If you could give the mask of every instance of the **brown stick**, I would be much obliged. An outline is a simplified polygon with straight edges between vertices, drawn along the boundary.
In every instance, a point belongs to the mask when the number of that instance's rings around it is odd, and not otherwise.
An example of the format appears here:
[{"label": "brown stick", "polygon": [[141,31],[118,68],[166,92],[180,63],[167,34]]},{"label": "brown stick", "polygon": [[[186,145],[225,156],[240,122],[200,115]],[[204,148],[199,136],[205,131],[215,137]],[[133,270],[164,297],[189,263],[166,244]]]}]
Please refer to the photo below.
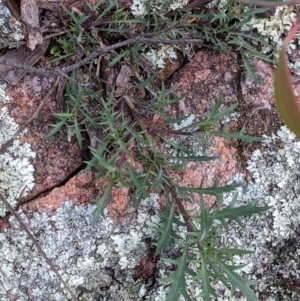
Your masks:
[{"label": "brown stick", "polygon": [[[0,57],[0,64],[10,66],[21,69],[44,76],[61,76],[67,78],[68,80],[73,81],[75,80],[66,74],[82,66],[101,55],[111,51],[115,49],[134,44],[138,43],[142,43],[152,45],[162,44],[175,45],[185,45],[189,43],[198,43],[202,42],[202,39],[184,39],[176,40],[156,38],[150,38],[141,36],[137,36],[132,38],[98,49],[79,62],[74,64],[67,67],[60,68],[50,69],[37,68],[25,65],[14,63],[13,61],[4,59]],[[82,82],[76,82],[79,84],[85,86],[90,85]]]}]

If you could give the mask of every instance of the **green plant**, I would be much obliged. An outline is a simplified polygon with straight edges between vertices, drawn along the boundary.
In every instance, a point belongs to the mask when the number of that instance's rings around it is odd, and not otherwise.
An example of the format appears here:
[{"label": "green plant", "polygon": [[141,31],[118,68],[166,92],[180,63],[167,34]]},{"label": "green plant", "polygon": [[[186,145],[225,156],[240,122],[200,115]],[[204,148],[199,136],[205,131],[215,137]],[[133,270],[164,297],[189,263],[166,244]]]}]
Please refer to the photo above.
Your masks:
[{"label": "green plant", "polygon": [[[182,249],[182,256],[177,260],[164,259],[169,263],[177,265],[177,269],[169,277],[158,280],[164,283],[171,283],[170,290],[166,301],[177,300],[182,294],[187,300],[191,300],[186,290],[186,286],[187,274],[190,280],[197,281],[202,289],[201,295],[205,301],[211,300],[211,296],[217,296],[212,285],[212,280],[221,282],[234,293],[237,288],[250,300],[259,300],[249,287],[255,283],[245,279],[237,273],[235,271],[246,266],[234,266],[233,259],[234,255],[248,254],[252,252],[250,251],[220,246],[221,233],[225,230],[218,231],[222,228],[228,229],[227,219],[231,219],[240,224],[240,217],[253,214],[260,214],[269,208],[263,207],[255,207],[255,204],[248,204],[247,206],[235,207],[236,196],[231,202],[227,208],[222,208],[222,198],[219,198],[218,207],[214,212],[209,213],[209,210],[203,201],[200,202],[201,212],[200,216],[194,217],[189,219],[191,229],[186,234],[185,240],[179,237],[172,231],[172,224],[184,224],[174,217],[174,203],[170,205],[168,215],[163,215],[167,226],[163,229],[156,229],[163,234],[157,244],[157,254],[162,250],[164,238],[172,237],[176,240],[181,241]],[[198,269],[189,269],[189,263],[195,264]],[[165,231],[170,231],[167,235]],[[187,219],[185,223],[187,226]]]},{"label": "green plant", "polygon": [[272,54],[266,55],[261,53],[257,48],[259,46],[267,45],[267,43],[264,36],[260,35],[254,31],[248,31],[243,30],[243,26],[249,22],[255,16],[266,11],[266,8],[246,7],[242,4],[228,1],[218,5],[216,13],[192,14],[191,16],[202,22],[205,20],[209,22],[209,26],[201,25],[195,28],[204,34],[204,41],[205,41],[211,44],[220,51],[226,54],[232,53],[234,50],[241,58],[241,62],[247,73],[250,78],[258,84],[259,80],[256,76],[249,62],[249,58],[259,58],[267,62],[274,63],[272,56]]},{"label": "green plant", "polygon": [[[79,144],[82,145],[87,136],[92,140],[91,127],[102,136],[90,147],[92,159],[86,162],[86,170],[95,169],[97,177],[103,179],[103,194],[95,203],[99,206],[95,212],[95,220],[102,214],[108,200],[112,200],[112,192],[115,187],[127,187],[132,193],[132,206],[139,206],[140,202],[152,192],[164,195],[166,200],[161,216],[165,223],[163,228],[157,228],[161,235],[156,244],[156,257],[173,238],[182,250],[180,258],[166,261],[177,266],[174,272],[159,281],[171,284],[167,300],[178,300],[181,295],[191,301],[186,288],[188,279],[197,282],[202,289],[202,295],[205,301],[216,295],[212,282],[220,281],[234,293],[238,289],[251,301],[259,300],[249,287],[254,283],[245,279],[235,271],[241,267],[233,264],[233,256],[237,254],[246,254],[250,252],[222,245],[220,241],[221,233],[227,230],[229,219],[241,224],[240,217],[265,212],[269,207],[256,207],[254,203],[235,208],[235,197],[227,207],[222,206],[222,193],[234,190],[235,185],[219,186],[217,182],[213,187],[204,188],[202,184],[198,187],[182,187],[176,180],[174,173],[184,173],[187,162],[202,162],[216,159],[204,155],[211,136],[220,136],[229,139],[238,139],[248,142],[261,141],[261,138],[251,137],[243,134],[243,129],[236,133],[228,133],[225,127],[220,127],[219,122],[223,117],[232,113],[237,105],[221,110],[222,94],[209,113],[205,114],[201,120],[197,120],[178,129],[174,129],[175,124],[183,123],[189,116],[176,118],[168,113],[167,107],[176,105],[179,100],[174,94],[173,87],[167,88],[154,77],[144,73],[121,95],[116,95],[116,87],[106,85],[106,94],[99,87],[105,85],[92,71],[95,67],[91,61],[88,66],[82,66],[81,75],[73,71],[72,76],[75,80],[81,80],[84,74],[94,83],[94,87],[83,87],[69,81],[66,86],[66,111],[55,115],[59,120],[48,135],[49,138],[66,126],[71,134],[75,134]],[[103,40],[124,40],[124,45],[109,57],[110,66],[130,61],[138,67],[140,64],[140,55],[163,40],[170,44],[178,42],[177,50],[184,54],[188,51],[182,44],[186,44],[187,39],[201,39],[207,41],[212,46],[226,53],[232,48],[239,52],[247,69],[252,71],[246,58],[256,56],[270,61],[270,58],[259,54],[250,42],[253,37],[238,35],[241,26],[255,14],[264,10],[253,8],[245,9],[242,5],[233,3],[225,6],[224,10],[216,13],[198,12],[188,9],[182,9],[170,18],[164,10],[157,14],[147,6],[146,17],[134,16],[112,3],[97,17],[87,23],[88,17],[78,17],[64,9],[72,19],[71,31],[66,37],[57,41],[62,47],[61,53],[56,47],[53,51],[60,60],[72,55],[87,55],[98,48],[97,36],[101,32]],[[184,203],[198,202],[201,212],[199,216],[193,216],[186,211]],[[210,211],[204,201],[204,195],[214,195],[218,201],[217,209]],[[179,237],[173,229],[174,224],[187,227],[184,237]],[[161,122],[155,125],[149,125],[149,121],[155,115],[160,116]],[[133,93],[141,89],[148,91],[144,97],[133,97]],[[136,43],[126,45],[126,39],[142,36]],[[97,11],[100,1],[93,9]],[[259,36],[254,37],[260,44]],[[189,267],[193,262],[194,268]]]},{"label": "green plant", "polygon": [[[148,101],[153,104],[151,109],[147,108],[148,114],[162,114],[164,122],[155,126],[146,126],[144,122],[146,116],[139,116],[138,111],[144,111],[145,107],[138,106],[128,95],[116,100],[111,92],[109,99],[99,98],[96,94],[92,96],[93,100],[98,103],[101,113],[97,118],[93,118],[84,105],[82,101],[78,104],[75,98],[69,95],[73,105],[70,112],[57,115],[61,120],[54,129],[63,124],[74,129],[77,138],[81,136],[82,131],[78,125],[93,119],[93,127],[101,129],[105,137],[97,149],[91,148],[93,158],[87,162],[86,171],[94,167],[97,171],[97,176],[103,178],[107,184],[103,189],[103,194],[101,198],[95,201],[98,205],[95,215],[95,219],[102,214],[107,201],[112,199],[111,193],[114,187],[127,187],[132,190],[132,205],[138,206],[140,201],[148,196],[149,192],[163,193],[168,199],[166,206],[161,215],[166,224],[162,229],[156,228],[162,234],[156,245],[156,255],[159,255],[171,239],[177,240],[182,247],[183,253],[179,259],[166,261],[178,266],[175,272],[168,277],[159,281],[171,283],[170,290],[167,300],[177,300],[182,295],[189,300],[186,290],[186,276],[190,275],[192,281],[198,281],[202,289],[204,299],[209,300],[215,293],[210,283],[212,278],[221,280],[227,288],[231,284],[233,292],[237,288],[250,300],[258,300],[249,287],[253,283],[241,277],[235,270],[242,267],[229,264],[234,254],[245,254],[249,251],[231,248],[220,245],[221,228],[227,228],[227,220],[231,219],[240,222],[239,218],[244,215],[259,214],[268,209],[267,207],[257,207],[253,204],[236,208],[234,198],[228,208],[222,208],[221,194],[234,189],[235,185],[221,186],[216,185],[210,188],[196,187],[181,187],[171,175],[173,171],[177,173],[184,172],[186,164],[191,161],[202,162],[216,159],[202,155],[195,155],[194,149],[199,149],[204,152],[207,145],[207,137],[215,135],[231,138],[241,139],[248,142],[258,141],[262,139],[247,136],[241,131],[237,133],[227,133],[223,130],[216,131],[217,123],[224,116],[233,112],[235,105],[221,112],[222,94],[210,113],[202,120],[193,123],[179,130],[172,130],[172,125],[182,121],[182,118],[173,118],[160,111],[161,107],[173,104],[179,99],[171,99],[172,89],[167,90],[162,86],[160,93]],[[193,202],[199,196],[200,216],[190,217],[184,208],[183,202]],[[202,199],[207,194],[214,195],[219,199],[218,208],[210,213]],[[186,225],[187,229],[186,235],[184,240],[178,237],[173,230],[173,224]],[[75,95],[93,95],[86,91],[82,94],[82,88],[78,88],[75,83],[68,83],[67,91],[77,91]],[[124,111],[118,109],[123,101],[131,111],[134,121],[124,117]],[[171,154],[164,153],[157,145],[164,143],[164,149],[173,149]],[[199,268],[196,272],[189,269],[189,263],[195,263]],[[182,145],[181,136],[189,138],[189,145]],[[135,165],[131,164],[134,159]]]},{"label": "green plant", "polygon": [[[145,16],[134,16],[122,8],[118,8],[117,2],[112,1],[98,16],[88,22],[87,17],[78,17],[72,12],[63,7],[71,19],[69,33],[63,38],[58,38],[51,51],[56,57],[55,62],[73,55],[78,55],[91,53],[99,47],[99,39],[94,38],[101,35],[101,40],[124,40],[136,37],[152,38],[152,40],[136,43],[127,48],[113,54],[110,64],[114,65],[122,60],[130,60],[138,66],[140,62],[140,55],[154,48],[161,44],[158,38],[168,39],[175,48],[184,55],[190,55],[191,50],[187,45],[191,39],[196,39],[200,42],[200,47],[209,47],[227,54],[233,51],[240,55],[242,64],[249,77],[256,82],[259,82],[249,62],[249,58],[255,57],[273,63],[272,54],[264,55],[257,48],[267,44],[264,37],[253,31],[244,31],[243,26],[255,16],[266,11],[266,8],[246,7],[242,4],[229,2],[218,6],[211,12],[204,9],[193,10],[189,8],[179,9],[174,16],[169,17],[167,4],[161,6],[159,14],[148,4]],[[104,1],[100,1],[91,9],[96,12]],[[178,46],[175,42],[182,41]]]}]

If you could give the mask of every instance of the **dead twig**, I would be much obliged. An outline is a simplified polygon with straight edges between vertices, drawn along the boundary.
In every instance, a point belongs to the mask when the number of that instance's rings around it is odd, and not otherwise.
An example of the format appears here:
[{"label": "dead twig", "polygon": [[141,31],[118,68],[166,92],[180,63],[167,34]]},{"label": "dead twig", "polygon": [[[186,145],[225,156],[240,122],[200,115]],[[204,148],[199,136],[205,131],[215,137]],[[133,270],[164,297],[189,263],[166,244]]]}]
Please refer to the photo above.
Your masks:
[{"label": "dead twig", "polygon": [[44,76],[61,76],[65,78],[82,86],[87,86],[91,84],[75,80],[66,74],[86,64],[99,56],[109,52],[116,49],[126,46],[138,43],[142,43],[152,45],[162,44],[175,45],[184,45],[189,44],[198,43],[202,42],[202,39],[184,39],[176,40],[156,38],[150,38],[142,36],[137,36],[132,38],[98,49],[90,54],[85,58],[77,63],[71,65],[67,67],[60,68],[50,69],[37,68],[25,65],[14,63],[13,61],[4,59],[0,57],[0,64],[1,64],[21,69]]},{"label": "dead twig", "polygon": [[64,73],[68,73],[84,65],[90,61],[98,57],[98,56],[111,51],[115,49],[134,44],[138,43],[142,43],[152,45],[162,44],[173,45],[185,45],[191,43],[200,43],[204,40],[200,39],[184,39],[176,40],[156,38],[150,38],[142,36],[137,36],[132,38],[98,49],[79,62],[72,65],[71,66],[62,68],[61,71]]},{"label": "dead twig", "polygon": [[16,63],[10,60],[4,59],[0,57],[0,64],[1,64],[19,69],[25,70],[29,72],[41,75],[46,77],[55,76],[60,76],[64,77],[69,80],[76,83],[77,84],[83,86],[87,86],[91,84],[76,80],[69,76],[65,73],[59,68],[52,69],[48,70],[49,69],[38,68],[32,67],[28,65]]},{"label": "dead twig", "polygon": [[[23,45],[27,44],[26,43],[26,41],[19,41],[13,42],[7,41],[1,38],[0,39],[0,44],[6,46],[11,47],[15,47]],[[61,31],[59,32],[47,35],[43,37],[43,40],[50,39],[53,37],[59,36],[64,34],[66,33],[65,31]]]},{"label": "dead twig", "polygon": [[61,31],[55,32],[51,34],[49,34],[43,37],[44,41],[46,39],[50,39],[50,38],[62,35],[66,33],[66,31],[65,30]]},{"label": "dead twig", "polygon": [[26,41],[17,41],[13,42],[4,40],[5,39],[0,38],[0,44],[5,46],[8,47],[15,47],[23,45],[27,44],[26,43]]},{"label": "dead twig", "polygon": [[16,211],[21,204],[21,202],[24,192],[26,191],[27,185],[26,185],[22,188],[17,201],[17,206],[16,204],[15,209]]},{"label": "dead twig", "polygon": [[71,294],[73,300],[75,301],[79,301],[75,294],[74,293],[60,275],[55,267],[32,234],[28,229],[25,224],[22,220],[19,215],[5,198],[0,194],[0,198],[3,203],[5,206],[15,218],[17,220],[21,227],[26,233],[30,239],[34,244],[42,256],[55,274],[59,280],[63,285],[67,291]]}]

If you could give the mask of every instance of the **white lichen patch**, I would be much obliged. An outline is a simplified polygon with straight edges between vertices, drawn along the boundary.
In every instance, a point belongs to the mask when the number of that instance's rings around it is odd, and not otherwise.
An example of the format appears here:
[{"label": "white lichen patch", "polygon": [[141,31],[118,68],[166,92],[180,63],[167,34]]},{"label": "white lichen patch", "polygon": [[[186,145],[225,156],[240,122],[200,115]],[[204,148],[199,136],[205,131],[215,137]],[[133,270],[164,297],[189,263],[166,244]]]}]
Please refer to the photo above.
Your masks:
[{"label": "white lichen patch", "polygon": [[132,14],[136,16],[142,16],[146,14],[147,12],[147,5],[151,5],[150,6],[149,8],[151,12],[155,11],[158,12],[165,13],[168,11],[176,10],[182,8],[188,4],[188,0],[173,0],[169,1],[155,0],[149,0],[151,1],[145,0],[134,0],[132,1],[131,10]]},{"label": "white lichen patch", "polygon": [[164,68],[165,64],[165,60],[167,59],[171,61],[172,59],[176,59],[177,57],[176,52],[175,54],[174,48],[168,45],[167,46],[163,45],[158,49],[151,49],[143,55],[157,67],[160,68]]},{"label": "white lichen patch", "polygon": [[273,51],[276,56],[278,56],[280,47],[282,44],[282,39],[283,35],[287,33],[295,23],[296,19],[296,14],[297,6],[277,6],[274,15],[266,18],[260,18],[256,17],[252,18],[250,22],[246,23],[243,28],[247,31],[255,29],[264,36],[266,41],[270,45],[267,47],[263,46],[262,52],[265,53]]},{"label": "white lichen patch", "polygon": [[[35,157],[35,153],[31,151],[30,145],[27,143],[20,145],[19,141],[15,140],[12,146],[5,152],[0,154],[0,192],[12,206],[16,205],[18,198],[24,187],[23,196],[25,196],[28,191],[34,187],[34,168],[30,162],[30,158]],[[4,107],[0,109],[0,146],[11,138],[18,129],[18,125],[14,121],[8,114],[7,108]],[[2,202],[0,202],[0,216],[4,216],[6,214],[7,210]]]},{"label": "white lichen patch", "polygon": [[[259,15],[255,16],[249,21],[243,25],[242,29],[246,32],[251,32],[255,30],[263,36],[265,37],[265,42],[267,42],[268,46],[262,44],[262,52],[265,53],[274,52],[275,55],[278,56],[279,50],[282,43],[282,38],[291,28],[295,24],[296,18],[296,12],[299,5],[291,5],[287,6],[277,6],[274,13],[270,16],[264,18]],[[217,7],[220,12],[224,11],[224,7],[228,4],[228,0],[215,0],[206,5],[210,8]],[[243,10],[247,11],[247,5]],[[250,40],[252,35],[249,35]],[[252,42],[255,43],[255,40]]]},{"label": "white lichen patch", "polygon": [[6,41],[19,41],[24,39],[24,37],[22,31],[22,27],[21,23],[17,21],[13,21],[11,17],[12,17],[9,11],[2,1],[0,0],[0,37],[4,39]]},{"label": "white lichen patch", "polygon": [[131,7],[131,11],[133,15],[138,16],[142,16],[146,14],[147,10],[146,4],[147,0],[133,0]]},{"label": "white lichen patch", "polygon": [[14,121],[8,114],[8,112],[6,107],[0,109],[0,124],[1,128],[0,137],[0,143],[2,144],[11,138],[15,133],[18,129],[18,126]]},{"label": "white lichen patch", "polygon": [[9,98],[8,97],[5,92],[5,90],[7,86],[7,84],[5,83],[1,83],[0,86],[0,102],[6,103]]},{"label": "white lichen patch", "polygon": [[240,113],[236,112],[234,112],[230,114],[223,117],[223,120],[221,122],[222,124],[226,124],[232,121],[238,121],[239,117],[240,117]]},{"label": "white lichen patch", "polygon": [[[300,223],[300,184],[299,180],[300,158],[300,143],[286,127],[282,127],[277,134],[270,137],[265,137],[264,145],[265,151],[256,150],[248,163],[248,170],[252,173],[253,181],[247,184],[238,174],[235,182],[241,182],[243,186],[238,189],[239,195],[237,206],[246,204],[256,200],[258,206],[273,206],[270,210],[260,216],[256,215],[242,219],[245,228],[241,228],[234,223],[230,223],[229,233],[224,233],[223,242],[231,246],[255,251],[253,255],[235,256],[235,264],[251,263],[240,272],[246,277],[258,281],[258,285],[254,288],[263,301],[272,301],[287,300],[294,301],[299,300],[299,294],[292,290],[300,276],[299,258],[300,252],[298,236]],[[235,300],[230,297],[230,292],[220,285],[220,291],[227,296],[217,300]],[[225,205],[232,199],[233,192],[225,198]],[[241,297],[237,300],[245,300]]]},{"label": "white lichen patch", "polygon": [[[242,29],[247,37],[253,44],[257,44],[256,38],[252,39],[251,32],[255,31],[259,33],[265,43],[260,43],[262,53],[267,54],[273,54],[275,58],[274,63],[276,64],[278,60],[284,38],[296,22],[297,16],[297,12],[300,6],[297,3],[296,5],[278,6],[274,8],[275,12],[269,16],[262,18],[259,14],[243,25]],[[299,33],[296,33],[295,38],[290,43],[287,49],[287,54],[294,54],[293,57],[299,56],[300,52]],[[294,58],[290,61],[288,61],[288,65],[292,72],[299,76],[300,74],[300,61]],[[229,1],[225,0],[218,0],[212,2],[221,10],[224,5]],[[247,10],[246,6],[245,10]]]},{"label": "white lichen patch", "polygon": [[196,116],[192,114],[190,115],[185,119],[183,120],[179,123],[180,124],[176,123],[174,124],[173,127],[175,130],[179,130],[186,127],[191,125],[194,121],[195,117]]},{"label": "white lichen patch", "polygon": [[[94,211],[97,206],[91,205],[85,207],[75,206],[68,202],[58,209],[55,215],[50,216],[45,213],[41,214],[35,213],[29,218],[19,210],[22,218],[38,240],[39,243],[73,291],[79,296],[80,300],[143,300],[138,297],[139,290],[134,291],[135,282],[132,277],[134,270],[140,259],[147,255],[147,245],[144,240],[146,237],[155,240],[157,239],[157,233],[151,225],[159,226],[158,208],[158,195],[152,194],[147,199],[143,201],[138,211],[138,220],[136,225],[123,229],[113,223],[110,218],[99,218],[95,225],[92,225]],[[19,301],[28,300],[31,294],[35,301],[49,301],[66,300],[70,298],[63,289],[55,275],[22,230],[16,220],[12,216],[10,220],[11,228],[0,234],[0,285],[0,301],[10,301],[9,293],[19,297]]]},{"label": "white lichen patch", "polygon": [[[262,17],[262,14],[258,14],[245,23],[242,28],[243,33],[246,39],[256,46],[258,43],[257,36],[252,37],[251,32],[258,32],[261,36],[261,43],[259,43],[262,53],[267,54],[273,54],[275,58],[274,62],[276,63],[282,46],[283,39],[296,22],[297,12],[299,5],[290,5],[286,6],[278,6],[274,8],[274,14],[272,11],[268,16],[268,10],[266,13],[266,17]],[[224,17],[226,17],[225,10],[228,9],[224,6],[228,4],[228,0],[215,0],[206,5],[209,8],[216,7],[219,11],[220,14],[224,13]],[[298,53],[300,53],[299,48],[299,34],[296,34],[296,39],[291,42],[287,51],[289,54],[298,49]],[[300,75],[299,61],[289,62],[289,67],[298,75]],[[245,12],[250,9],[246,6],[244,9]]]},{"label": "white lichen patch", "polygon": [[[297,11],[300,6],[298,5],[290,5],[288,6],[280,6],[276,7],[275,13],[271,16],[266,18],[260,18],[256,17],[251,19],[251,21],[245,24],[243,28],[246,32],[250,31],[255,30],[264,37],[265,45],[262,45],[262,53],[272,53],[276,58],[275,63],[278,60],[284,38],[296,22],[297,15]],[[297,53],[299,56],[299,34],[295,34],[297,39],[292,40],[289,45],[287,49],[287,54]],[[296,75],[300,76],[300,66],[299,61],[289,61],[288,63],[289,67]],[[255,41],[252,42],[255,44]]]},{"label": "white lichen patch", "polygon": [[[23,196],[34,186],[34,176],[33,178],[34,169],[29,160],[36,155],[31,150],[29,144],[20,145],[18,140],[15,140],[13,145],[5,152],[0,154],[0,194],[8,200],[12,206],[16,205],[18,198],[24,187]],[[1,0],[0,1],[0,37],[7,41],[18,41],[24,38],[22,34],[22,25],[17,21],[13,21],[9,11]],[[11,138],[18,129],[18,125],[14,121],[8,114],[7,108],[4,107],[0,109],[0,146]],[[4,83],[0,83],[0,102],[6,103],[9,99],[5,92],[7,85]],[[1,201],[0,204],[0,216],[4,216],[7,211]]]}]

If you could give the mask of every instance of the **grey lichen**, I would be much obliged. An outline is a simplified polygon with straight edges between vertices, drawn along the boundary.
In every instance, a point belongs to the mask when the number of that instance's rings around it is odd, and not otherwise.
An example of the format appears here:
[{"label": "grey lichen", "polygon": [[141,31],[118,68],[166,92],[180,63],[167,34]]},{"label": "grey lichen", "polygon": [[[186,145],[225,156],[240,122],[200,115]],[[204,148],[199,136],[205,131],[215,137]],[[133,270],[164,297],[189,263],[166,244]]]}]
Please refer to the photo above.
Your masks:
[{"label": "grey lichen", "polygon": [[0,101],[4,103],[6,103],[8,100],[9,99],[5,92],[5,90],[7,86],[7,84],[5,83],[0,83]]},{"label": "grey lichen", "polygon": [[[144,240],[146,236],[156,241],[157,235],[152,226],[159,225],[160,219],[157,213],[159,207],[157,195],[153,194],[141,204],[138,214],[137,224],[124,229],[114,224],[110,218],[100,218],[96,224],[92,225],[94,205],[89,205],[85,207],[75,206],[68,201],[53,215],[35,213],[30,217],[19,211],[22,218],[34,234],[42,248],[56,266],[63,277],[82,300],[140,300],[138,295],[143,293],[139,286],[136,287],[132,276],[139,259],[147,255],[147,245]],[[53,300],[68,300],[68,296],[63,290],[49,267],[40,256],[30,241],[23,233],[15,219],[11,216],[10,220],[11,228],[0,234],[0,273],[2,288],[0,285],[0,299],[4,301],[10,301],[9,294],[19,297],[19,301],[28,300],[31,295],[35,301]],[[150,209],[154,214],[148,214]]]},{"label": "grey lichen", "polygon": [[[255,30],[263,36],[265,41],[269,46],[262,45],[262,52],[265,53],[274,52],[275,55],[278,56],[280,48],[282,44],[282,38],[288,31],[296,21],[296,12],[299,5],[290,5],[288,6],[278,6],[274,8],[274,13],[268,16],[262,17],[261,14],[257,15],[243,25],[243,30],[246,32],[251,32]],[[224,6],[228,4],[228,0],[215,0],[206,5],[210,8],[213,7],[217,7],[220,12],[225,10]],[[243,9],[246,11],[250,8],[247,8],[247,6]],[[255,43],[255,38],[252,42]],[[250,34],[249,36],[250,40],[251,38]]]},{"label": "grey lichen", "polygon": [[[299,8],[299,4],[297,5],[293,5],[270,7],[268,12],[258,14],[245,23],[242,28],[243,34],[248,37],[246,39],[255,45],[259,45],[263,54],[274,56],[274,64],[276,64],[278,59],[282,44],[284,38],[292,27],[296,22],[297,12]],[[299,52],[299,34],[296,34],[296,38],[290,44],[287,51],[289,55],[293,53],[293,57],[298,57]],[[210,8],[215,7],[221,12],[223,12],[227,9],[223,7],[228,4],[228,0],[215,0],[206,5]],[[289,66],[295,74],[300,75],[300,61],[292,58],[289,62]],[[251,33],[254,31],[261,35],[260,39],[261,43],[258,43],[257,36],[252,37]],[[246,6],[244,9],[246,11],[250,9]]]},{"label": "grey lichen", "polygon": [[[16,205],[18,197],[24,188],[24,197],[28,191],[34,187],[34,168],[30,162],[30,158],[35,157],[35,153],[31,149],[29,143],[20,144],[19,140],[16,139],[6,152],[0,154],[0,193],[9,201],[12,206]],[[8,114],[7,107],[0,108],[0,146],[12,137],[18,129],[18,125],[14,121]],[[7,211],[1,201],[0,206],[0,216],[4,216]],[[4,98],[7,98],[4,93]]]},{"label": "grey lichen", "polygon": [[[34,168],[30,162],[30,158],[34,157],[35,153],[31,150],[30,145],[26,143],[21,146],[18,140],[15,140],[12,146],[5,152],[0,154],[0,193],[9,201],[12,206],[16,205],[19,195],[23,189],[23,197],[34,185]],[[1,0],[0,1],[0,36],[6,41],[18,41],[23,39],[21,24],[17,21],[13,21],[9,11]],[[11,138],[18,129],[18,125],[14,121],[9,115],[6,107],[2,107],[0,110],[0,146]],[[0,101],[5,104],[9,99],[5,92],[7,85],[4,83],[0,83]],[[0,216],[4,216],[6,212],[4,205],[0,201]]]},{"label": "grey lichen", "polygon": [[[274,61],[276,64],[279,57],[280,52],[283,41],[284,38],[295,23],[296,23],[297,13],[296,13],[299,8],[299,5],[291,5],[287,6],[279,6],[274,9],[274,13],[270,16],[263,18],[256,17],[252,18],[250,22],[246,23],[243,28],[246,32],[250,31],[255,30],[264,37],[265,45],[262,45],[262,53],[272,53],[276,59]],[[299,49],[299,34],[296,34],[296,39],[292,40],[288,47],[287,52],[290,56],[288,63],[289,67],[293,73],[299,76],[300,74],[300,65],[299,60],[292,59],[294,57],[298,57],[300,52]]]},{"label": "grey lichen", "polygon": [[[156,67],[160,68],[164,68],[166,60],[176,59],[177,57],[174,47],[169,45],[160,45],[158,49],[151,48],[143,54],[144,56],[152,62]],[[186,0],[173,0],[169,1],[151,0],[149,3],[149,8],[151,12],[165,13],[169,11],[175,10],[183,7],[187,5],[188,1]],[[133,15],[138,16],[142,16],[146,14],[147,10],[148,0],[133,0],[131,7],[131,11]]]},{"label": "grey lichen", "polygon": [[268,47],[263,47],[262,52],[266,53],[272,51],[274,51],[275,56],[278,56],[279,50],[282,43],[282,39],[283,35],[287,33],[288,31],[296,21],[296,12],[297,5],[289,6],[280,6],[276,7],[273,15],[268,17],[262,18],[256,17],[252,18],[250,22],[246,23],[244,26],[245,31],[247,31],[255,29],[261,34],[265,37],[266,41],[269,45]]},{"label": "grey lichen", "polygon": [[[165,12],[182,8],[187,5],[188,1],[186,0],[172,0],[168,1],[156,0],[150,0],[149,3],[150,7],[149,7],[151,11],[155,11],[165,13]],[[148,0],[133,0],[131,7],[132,14],[136,16],[146,15],[147,11],[147,5]]]},{"label": "grey lichen", "polygon": [[163,45],[158,49],[152,49],[145,53],[145,57],[153,63],[153,64],[159,68],[164,68],[166,59],[171,61],[172,59],[176,59],[177,57],[173,47],[168,45],[167,46]]},{"label": "grey lichen", "polygon": [[15,20],[13,22],[12,17],[9,11],[6,7],[1,0],[0,1],[0,37],[6,41],[19,41],[23,39],[24,39],[24,37],[22,31],[22,27],[21,23]]},{"label": "grey lichen", "polygon": [[[271,301],[287,300],[294,301],[299,300],[296,283],[300,278],[299,263],[300,247],[298,238],[300,223],[300,193],[299,174],[300,162],[299,158],[300,152],[300,143],[286,127],[282,127],[277,134],[269,137],[265,136],[263,144],[264,151],[255,150],[248,164],[248,169],[253,178],[250,183],[245,182],[241,176],[237,175],[235,181],[243,184],[239,189],[239,195],[238,204],[246,204],[254,200],[258,201],[257,205],[273,207],[262,216],[252,216],[243,220],[244,228],[241,229],[234,224],[230,224],[230,231],[224,234],[224,241],[230,245],[248,249],[254,251],[254,255],[236,256],[235,260],[237,264],[251,263],[239,272],[259,282],[255,289],[263,301]],[[226,296],[223,300],[235,300],[230,297],[230,292],[220,286],[220,290],[226,291]],[[232,198],[232,194],[225,199],[225,204]],[[241,297],[236,300],[245,300]]]}]

